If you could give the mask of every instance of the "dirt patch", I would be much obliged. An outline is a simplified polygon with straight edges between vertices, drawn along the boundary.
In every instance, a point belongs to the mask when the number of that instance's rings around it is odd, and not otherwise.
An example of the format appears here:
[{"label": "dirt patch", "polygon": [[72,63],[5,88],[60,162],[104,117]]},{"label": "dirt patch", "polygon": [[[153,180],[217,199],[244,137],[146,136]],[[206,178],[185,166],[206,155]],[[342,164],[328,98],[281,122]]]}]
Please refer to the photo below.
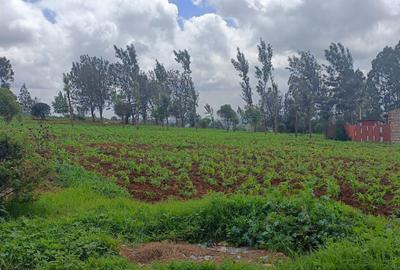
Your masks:
[{"label": "dirt patch", "polygon": [[272,187],[276,187],[279,186],[283,181],[284,183],[284,180],[278,179],[272,179],[271,184]]},{"label": "dirt patch", "polygon": [[[205,147],[204,145],[188,144],[174,146],[166,144],[157,145],[143,144],[96,143],[85,144],[85,147],[96,150],[97,156],[86,156],[83,148],[67,145],[63,146],[66,151],[71,154],[72,160],[86,169],[100,174],[106,177],[112,177],[117,179],[117,183],[128,190],[134,199],[149,202],[157,202],[170,199],[184,200],[200,198],[211,192],[230,194],[242,189],[252,190],[250,186],[242,188],[242,184],[246,181],[247,175],[234,171],[221,176],[218,171],[211,175],[202,172],[200,161],[194,159],[190,168],[180,168],[170,160],[158,159],[146,152],[158,149],[165,151],[164,155],[168,155],[168,151],[172,153],[182,151],[192,152]],[[334,157],[333,158],[323,159],[319,165],[325,172],[331,170],[331,174],[337,182],[340,188],[340,192],[336,197],[332,198],[370,214],[388,216],[398,213],[400,207],[394,200],[397,189],[390,180],[389,173],[384,173],[380,181],[381,186],[388,190],[382,197],[383,203],[368,202],[359,194],[367,194],[368,190],[354,189],[342,174],[338,172],[337,168],[355,167],[364,165],[364,160],[356,160]],[[274,153],[258,151],[249,152],[223,146],[219,147],[221,151],[217,152],[223,157],[215,157],[214,162],[237,164],[237,168],[259,166],[257,158],[268,156],[274,161]],[[277,188],[285,183],[289,189],[288,195],[299,190],[303,190],[308,180],[295,179],[287,180],[278,177],[283,174],[284,162],[278,160],[273,165],[278,176],[270,181],[271,188]],[[320,187],[314,187],[314,195],[318,198],[328,194],[327,185],[322,183]],[[155,177],[159,177],[156,170],[151,170],[153,166],[159,166],[168,173],[168,177],[163,176],[159,182],[151,182]],[[133,161],[139,165],[147,165],[144,169],[138,170],[129,168],[123,161]],[[254,176],[261,187],[265,187],[265,175],[263,170]],[[369,185],[364,177],[358,176],[357,181]],[[264,170],[270,170],[268,160],[264,160]],[[187,175],[187,180],[183,181],[178,178],[183,175],[180,169]],[[138,155],[130,155],[128,151],[138,152]],[[232,173],[235,180],[231,182],[230,177]],[[312,163],[312,168],[316,168],[316,164]]]},{"label": "dirt patch", "polygon": [[264,250],[260,250],[247,248],[236,248],[217,244],[209,247],[201,245],[196,245],[179,242],[154,242],[131,247],[123,246],[121,249],[121,255],[125,257],[130,261],[136,264],[145,265],[151,264],[157,262],[161,262],[163,263],[175,261],[209,262],[220,263],[229,260],[251,263],[258,263],[270,266],[276,262],[285,260],[288,258],[282,253],[275,253]]},{"label": "dirt patch", "polygon": [[314,191],[314,196],[318,197],[319,198],[326,195],[327,193],[327,189],[326,185],[322,185],[324,186],[316,187],[314,188],[313,193]]},{"label": "dirt patch", "polygon": [[182,197],[178,197],[179,191],[179,187],[175,184],[170,183],[167,188],[161,188],[163,187],[153,185],[149,183],[141,183],[135,182],[126,184],[121,181],[117,181],[119,185],[127,189],[134,199],[142,201],[151,202],[157,202],[165,200],[172,198],[183,199]]}]

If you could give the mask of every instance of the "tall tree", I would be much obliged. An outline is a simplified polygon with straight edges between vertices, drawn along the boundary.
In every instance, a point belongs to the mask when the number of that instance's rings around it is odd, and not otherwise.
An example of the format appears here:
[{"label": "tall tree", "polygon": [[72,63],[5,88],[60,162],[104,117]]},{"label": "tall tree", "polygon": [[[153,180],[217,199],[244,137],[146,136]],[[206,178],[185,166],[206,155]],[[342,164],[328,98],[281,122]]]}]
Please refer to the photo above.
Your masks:
[{"label": "tall tree", "polygon": [[244,121],[246,123],[250,125],[254,132],[256,132],[260,122],[261,122],[262,116],[260,109],[256,106],[251,106],[253,107],[247,107],[242,113],[242,118]]},{"label": "tall tree", "polygon": [[156,59],[156,64],[153,73],[153,92],[151,102],[153,106],[153,115],[156,120],[157,125],[159,123],[164,124],[165,120],[168,126],[168,120],[170,111],[171,101],[171,92],[168,86],[168,73],[163,65]]},{"label": "tall tree", "polygon": [[255,66],[256,73],[256,77],[258,81],[256,88],[258,93],[260,97],[260,112],[261,112],[264,124],[264,128],[267,129],[268,125],[268,100],[267,93],[269,80],[272,84],[272,73],[273,67],[272,62],[273,52],[272,47],[269,43],[268,46],[265,41],[261,39],[259,45],[257,45],[258,51],[258,60],[262,66]]},{"label": "tall tree", "polygon": [[272,86],[268,88],[267,94],[266,97],[267,119],[271,119],[273,130],[276,134],[278,131],[278,121],[282,108],[282,96],[278,88],[278,86],[272,79]]},{"label": "tall tree", "polygon": [[103,116],[104,110],[110,107],[111,103],[111,99],[113,88],[113,76],[112,78],[113,66],[108,61],[101,58],[97,58],[95,62],[95,66],[98,73],[99,71],[98,78],[98,83],[96,103],[97,108],[100,116],[100,120],[103,121]]},{"label": "tall tree", "polygon": [[65,92],[65,96],[67,100],[68,106],[68,110],[70,117],[71,123],[73,123],[73,121],[75,118],[73,104],[73,96],[72,98],[73,90],[72,88],[73,86],[71,82],[71,75],[69,74],[65,74],[64,72],[63,77],[63,85],[64,83],[63,91]]},{"label": "tall tree", "polygon": [[212,127],[214,127],[214,109],[208,104],[207,103],[204,107],[206,116],[210,119]]},{"label": "tall tree", "polygon": [[28,90],[25,83],[24,83],[21,88],[19,93],[18,100],[21,106],[22,113],[26,114],[30,114],[31,110],[32,107],[34,102],[29,91]]},{"label": "tall tree", "polygon": [[188,104],[187,100],[187,96],[185,92],[184,86],[182,85],[181,74],[178,70],[169,70],[168,73],[168,86],[171,91],[171,115],[175,117],[176,123],[183,127],[185,126],[187,113],[188,109],[187,108]]},{"label": "tall tree", "polygon": [[238,117],[236,113],[229,104],[225,104],[224,106],[223,104],[217,112],[218,116],[222,118],[224,122],[226,130],[228,131],[232,128],[234,131],[236,128],[237,123],[238,125]]},{"label": "tall tree", "polygon": [[0,88],[5,88],[9,89],[10,87],[10,83],[14,81],[14,72],[12,68],[12,66],[9,60],[5,57],[0,57]]},{"label": "tall tree", "polygon": [[4,88],[0,88],[0,116],[3,117],[6,123],[10,123],[14,116],[16,116],[20,111],[20,105],[19,105],[15,96],[9,89]]},{"label": "tall tree", "polygon": [[68,101],[66,96],[60,91],[59,91],[58,95],[54,97],[54,101],[52,103],[54,113],[61,114],[65,116],[68,115],[69,111]]},{"label": "tall tree", "polygon": [[175,58],[176,62],[182,65],[183,71],[181,74],[181,86],[183,93],[185,102],[186,112],[185,112],[187,120],[191,127],[194,127],[196,124],[197,114],[196,109],[198,105],[198,94],[195,89],[192,77],[191,64],[191,59],[190,55],[187,50],[181,50],[177,51],[174,51]]},{"label": "tall tree", "polygon": [[148,123],[147,122],[147,118],[149,105],[150,104],[151,94],[149,86],[149,81],[147,76],[145,72],[140,72],[138,79],[139,84],[138,91],[139,89],[137,98],[139,106],[137,111],[138,115],[140,115],[144,124]]},{"label": "tall tree", "polygon": [[362,73],[359,70],[355,71],[353,65],[353,59],[349,49],[345,48],[341,43],[332,43],[327,51],[325,49],[325,57],[329,64],[325,66],[327,74],[324,79],[326,87],[331,94],[335,115],[346,122],[353,123],[358,117],[360,98],[364,92],[364,86]]},{"label": "tall tree", "polygon": [[139,95],[139,77],[140,69],[137,58],[136,50],[133,44],[126,46],[126,49],[120,48],[114,45],[115,55],[119,61],[114,66],[114,81],[121,94],[120,96],[125,100],[125,102],[131,105],[132,109],[131,108],[133,121],[135,125],[135,118],[134,113],[138,111],[139,104],[139,100],[137,99]]},{"label": "tall tree", "polygon": [[40,102],[33,104],[31,111],[31,115],[36,118],[39,118],[43,120],[48,116],[50,115],[51,110],[50,106],[45,103]]},{"label": "tall tree", "polygon": [[284,105],[284,118],[286,129],[289,132],[293,132],[297,135],[298,131],[298,127],[299,117],[300,106],[299,102],[296,102],[297,97],[292,96],[297,94],[297,92],[289,91],[285,94]]},{"label": "tall tree", "polygon": [[368,103],[367,112],[371,114],[379,114],[381,108],[386,111],[400,107],[400,42],[394,47],[385,47],[376,57],[372,62],[372,68],[368,75],[367,87],[367,91],[370,97],[370,101]]},{"label": "tall tree", "polygon": [[109,105],[111,100],[112,80],[111,66],[108,61],[97,57],[91,57],[87,55],[82,55],[80,58],[80,62],[73,63],[72,69],[70,74],[71,76],[71,81],[74,85],[78,102],[81,106],[85,106],[89,108],[92,116],[92,121],[95,121],[95,109],[99,111],[101,122],[103,119],[103,112]]},{"label": "tall tree", "polygon": [[252,107],[253,105],[253,96],[251,87],[250,83],[249,70],[249,65],[248,61],[245,57],[244,53],[241,52],[239,48],[237,48],[237,52],[236,61],[235,59],[231,59],[231,61],[234,67],[238,72],[239,76],[242,80],[240,83],[240,85],[242,89],[242,97],[245,102],[247,107]]},{"label": "tall tree", "polygon": [[127,124],[129,123],[129,118],[131,117],[132,113],[132,106],[124,100],[119,97],[115,97],[117,98],[114,101],[114,113],[121,118],[124,123]]},{"label": "tall tree", "polygon": [[290,95],[293,99],[293,102],[297,105],[293,107],[299,110],[295,114],[303,114],[307,123],[308,131],[311,137],[312,131],[312,120],[316,115],[318,98],[321,92],[322,84],[322,69],[317,60],[309,51],[301,51],[296,55],[289,57],[289,65],[288,69],[290,72],[290,76],[288,82]]}]

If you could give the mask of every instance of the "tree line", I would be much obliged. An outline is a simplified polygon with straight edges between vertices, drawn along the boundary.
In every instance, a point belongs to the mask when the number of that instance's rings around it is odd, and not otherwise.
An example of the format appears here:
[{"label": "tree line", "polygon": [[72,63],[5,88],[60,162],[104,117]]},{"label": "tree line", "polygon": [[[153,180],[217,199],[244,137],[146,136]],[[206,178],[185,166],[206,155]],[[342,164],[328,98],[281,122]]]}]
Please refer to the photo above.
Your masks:
[{"label": "tree line", "polygon": [[[197,112],[199,95],[195,88],[192,77],[191,58],[187,50],[174,51],[175,60],[182,68],[168,70],[157,59],[153,69],[146,72],[138,65],[138,58],[134,45],[129,45],[124,48],[114,47],[116,61],[112,63],[101,57],[82,55],[77,62],[73,62],[71,70],[63,75],[63,90],[58,93],[52,104],[55,113],[67,116],[72,120],[90,115],[92,121],[96,121],[97,115],[102,122],[106,110],[113,109],[115,114],[126,124],[152,123],[158,125],[174,124],[180,126],[224,128],[231,131],[246,126],[255,131],[294,132],[311,133],[324,130],[329,123],[335,122],[352,123],[364,118],[382,120],[382,113],[400,107],[400,43],[393,47],[387,46],[373,59],[371,70],[366,74],[354,67],[354,62],[350,50],[340,43],[333,43],[324,51],[326,63],[321,65],[311,51],[300,51],[288,58],[288,67],[289,75],[287,92],[283,94],[274,78],[273,47],[262,39],[257,46],[258,62],[253,71],[244,53],[238,47],[236,57],[231,60],[232,66],[238,72],[244,106],[235,109],[229,104],[222,105],[214,114],[214,110],[210,105],[206,104],[203,119]],[[10,61],[3,56],[0,60],[0,87],[9,88],[14,75]],[[25,85],[22,85],[18,99],[23,113],[31,112],[34,105],[40,103],[37,99],[32,99]],[[44,116],[49,115],[49,108],[41,104],[39,111],[45,111]],[[251,74],[255,74],[255,85],[252,84]]]},{"label": "tree line", "polygon": [[5,57],[0,57],[0,114],[6,122],[10,122],[13,118],[15,116],[22,112],[24,114],[30,114],[34,117],[43,119],[50,115],[50,106],[44,103],[40,102],[38,98],[32,98],[24,82],[20,90],[19,96],[17,97],[11,92],[10,87],[11,84],[14,80],[14,72],[11,64],[9,60]]},{"label": "tree line", "polygon": [[[249,63],[242,51],[238,48],[236,58],[231,61],[240,78],[240,85],[245,106],[237,110],[238,115],[255,129],[292,132],[306,132],[310,134],[315,130],[324,130],[329,123],[354,123],[358,120],[367,119],[383,120],[382,113],[400,107],[400,43],[394,47],[385,47],[372,62],[372,69],[366,74],[355,68],[352,55],[349,49],[339,43],[333,43],[325,51],[326,64],[320,64],[315,56],[309,51],[300,51],[296,54],[289,57],[287,69],[290,73],[288,81],[288,90],[284,96],[273,79],[274,68],[272,63],[273,51],[272,46],[261,39],[258,47],[258,59],[259,65],[255,67],[255,78],[257,82],[255,88],[259,98],[258,104],[254,102],[253,89],[250,82],[250,70]],[[231,108],[231,112],[226,114],[225,118],[235,119],[234,112]]]},{"label": "tree line", "polygon": [[101,122],[105,110],[113,108],[115,114],[121,118],[125,124],[131,123],[136,124],[141,123],[146,124],[150,118],[157,124],[163,125],[168,123],[169,117],[174,117],[177,125],[194,127],[198,118],[196,111],[198,104],[198,94],[195,89],[192,77],[191,64],[191,59],[187,50],[174,51],[175,61],[182,66],[181,70],[168,70],[156,59],[154,69],[148,72],[143,71],[139,66],[136,51],[134,45],[129,45],[125,48],[114,47],[117,62],[112,63],[102,58],[82,55],[79,61],[73,63],[70,72],[63,75],[64,87],[63,91],[58,94],[53,103],[54,111],[60,114],[68,115],[73,119],[77,117],[84,117],[88,112],[94,122],[97,111]]}]

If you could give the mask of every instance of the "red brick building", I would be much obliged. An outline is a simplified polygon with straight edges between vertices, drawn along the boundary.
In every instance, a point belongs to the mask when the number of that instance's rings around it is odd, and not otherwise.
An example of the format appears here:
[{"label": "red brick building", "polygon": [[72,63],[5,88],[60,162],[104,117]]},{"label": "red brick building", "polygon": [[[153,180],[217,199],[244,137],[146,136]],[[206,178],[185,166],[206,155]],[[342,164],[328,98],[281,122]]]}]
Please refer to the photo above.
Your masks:
[{"label": "red brick building", "polygon": [[345,125],[346,132],[349,137],[354,141],[365,142],[391,142],[391,129],[389,124],[378,121],[372,120],[363,120],[358,123],[354,125]]},{"label": "red brick building", "polygon": [[353,141],[366,142],[387,142],[400,143],[400,109],[396,109],[387,113],[387,123],[379,121],[373,120],[363,120],[354,125],[345,125],[345,129],[347,134]]}]

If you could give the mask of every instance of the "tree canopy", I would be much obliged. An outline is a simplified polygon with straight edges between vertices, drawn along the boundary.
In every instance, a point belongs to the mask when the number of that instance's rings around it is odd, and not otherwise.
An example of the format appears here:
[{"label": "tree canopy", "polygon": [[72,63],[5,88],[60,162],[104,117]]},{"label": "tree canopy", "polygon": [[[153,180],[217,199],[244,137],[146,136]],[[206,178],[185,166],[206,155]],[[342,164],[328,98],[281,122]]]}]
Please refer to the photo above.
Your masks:
[{"label": "tree canopy", "polygon": [[36,118],[45,119],[50,115],[51,109],[49,105],[45,103],[40,102],[33,104],[31,111],[31,115]]},{"label": "tree canopy", "polygon": [[15,81],[14,80],[14,72],[11,64],[9,60],[5,57],[0,57],[0,88],[5,88],[9,89],[10,87],[11,82]]},{"label": "tree canopy", "polygon": [[7,123],[11,121],[15,115],[16,116],[20,111],[20,107],[14,94],[8,89],[4,88],[0,88],[0,115]]}]

